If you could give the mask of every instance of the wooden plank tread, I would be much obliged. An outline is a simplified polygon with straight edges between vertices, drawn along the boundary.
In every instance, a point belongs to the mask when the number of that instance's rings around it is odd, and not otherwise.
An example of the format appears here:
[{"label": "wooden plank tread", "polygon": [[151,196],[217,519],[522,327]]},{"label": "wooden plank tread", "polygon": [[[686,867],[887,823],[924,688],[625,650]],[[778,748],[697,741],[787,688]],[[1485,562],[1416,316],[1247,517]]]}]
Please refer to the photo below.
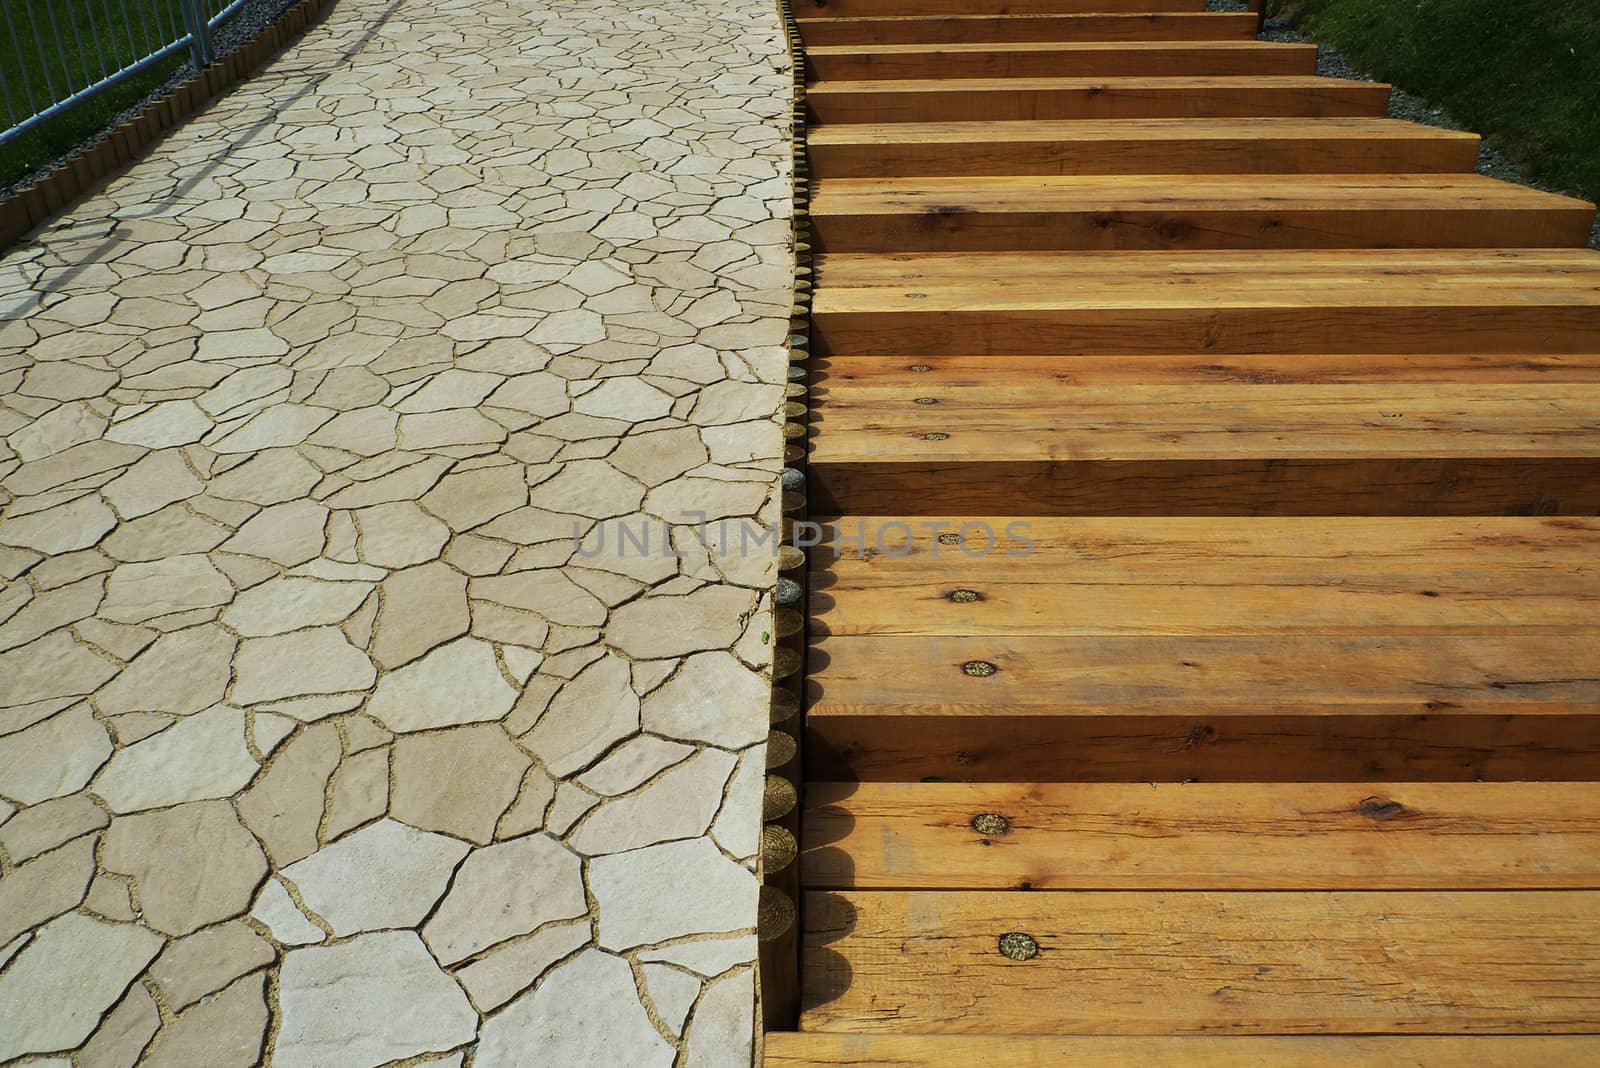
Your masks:
[{"label": "wooden plank tread", "polygon": [[802,817],[802,885],[814,889],[1248,890],[1349,889],[1600,889],[1600,792],[1588,783],[1260,784],[843,783],[809,782]]},{"label": "wooden plank tread", "polygon": [[1044,119],[1264,116],[1382,116],[1387,110],[1390,88],[1387,84],[1299,75],[1039,77],[823,81],[807,91],[806,102],[814,120],[822,124],[859,122],[1000,121]]},{"label": "wooden plank tread", "polygon": [[765,1037],[765,1068],[945,1068],[960,1064],[980,1064],[996,1068],[1126,1068],[1130,1065],[1158,1068],[1367,1068],[1377,1065],[1415,1065],[1430,1068],[1525,1068],[1529,1064],[1574,1065],[1600,1061],[1600,1036],[1297,1036],[1261,1037],[1209,1036],[1131,1037],[1109,1036],[864,1035],[839,1033],[772,1031]]},{"label": "wooden plank tread", "polygon": [[[1600,935],[1600,894],[1591,891],[1319,892],[997,892],[813,893],[806,894],[801,1030],[861,1033],[1118,1034],[1591,1033],[1600,1028],[1600,962],[1591,949]],[[1039,947],[1036,957],[1018,962],[999,953],[999,938],[1010,933],[1027,934]]]},{"label": "wooden plank tread", "polygon": [[980,41],[1017,42],[1061,40],[1203,40],[1255,38],[1258,18],[1250,13],[1186,13],[1164,12],[1144,13],[1099,12],[1076,14],[953,14],[868,16],[843,19],[804,17],[796,19],[806,46],[884,44],[931,44]]},{"label": "wooden plank tread", "polygon": [[1473,174],[1264,174],[1158,174],[924,177],[914,178],[826,178],[816,182],[810,209],[823,252],[1099,249],[1436,247],[1583,247],[1596,214],[1591,203]]},{"label": "wooden plank tread", "polygon": [[819,87],[833,81],[915,78],[944,80],[1022,77],[1186,76],[1203,75],[1314,75],[1317,46],[1241,39],[1217,41],[1146,41],[954,42],[942,44],[892,44],[825,46],[807,48],[807,73]]}]

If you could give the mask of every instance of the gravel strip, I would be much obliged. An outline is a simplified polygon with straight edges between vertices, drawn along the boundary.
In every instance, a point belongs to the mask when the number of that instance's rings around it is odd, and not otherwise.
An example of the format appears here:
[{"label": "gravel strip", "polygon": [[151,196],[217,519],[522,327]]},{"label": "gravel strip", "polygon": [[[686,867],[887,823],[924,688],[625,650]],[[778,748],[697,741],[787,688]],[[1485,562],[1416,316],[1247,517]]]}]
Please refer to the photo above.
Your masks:
[{"label": "gravel strip", "polygon": [[[219,58],[231,53],[261,33],[298,0],[248,0],[223,25],[213,31],[214,49]],[[164,83],[117,115],[100,134],[19,179],[11,186],[0,186],[0,198],[4,198],[42,179],[90,145],[94,144],[105,132],[115,129],[135,117],[147,107],[172,92],[195,74],[193,63],[187,60]]]}]

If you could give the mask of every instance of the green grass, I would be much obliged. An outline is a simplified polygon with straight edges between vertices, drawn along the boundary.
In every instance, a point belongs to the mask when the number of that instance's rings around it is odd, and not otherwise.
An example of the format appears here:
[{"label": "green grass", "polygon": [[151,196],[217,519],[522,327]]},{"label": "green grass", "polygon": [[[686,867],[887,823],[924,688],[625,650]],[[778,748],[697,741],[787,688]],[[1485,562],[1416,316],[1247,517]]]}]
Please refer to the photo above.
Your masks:
[{"label": "green grass", "polygon": [[[115,70],[185,33],[178,0],[2,0],[22,45],[20,57],[5,19],[0,17],[0,77],[20,118],[51,101],[100,78],[102,69]],[[47,123],[0,147],[0,190],[103,133],[117,116],[159,87],[188,58],[185,51],[77,105]],[[57,28],[66,47],[65,61],[55,45]],[[223,0],[206,0],[208,14],[220,9]],[[34,107],[29,106],[24,75],[32,83]],[[0,102],[0,128],[11,125]],[[123,18],[124,8],[131,23],[131,33]],[[47,77],[55,85],[53,96],[47,86]]]},{"label": "green grass", "polygon": [[1600,200],[1600,3],[1595,0],[1542,0],[1517,4],[1510,0],[1269,0],[1269,13],[1287,16],[1298,30],[1332,46],[1369,73],[1443,106],[1465,125],[1485,135],[1488,143],[1522,165],[1537,182]]}]

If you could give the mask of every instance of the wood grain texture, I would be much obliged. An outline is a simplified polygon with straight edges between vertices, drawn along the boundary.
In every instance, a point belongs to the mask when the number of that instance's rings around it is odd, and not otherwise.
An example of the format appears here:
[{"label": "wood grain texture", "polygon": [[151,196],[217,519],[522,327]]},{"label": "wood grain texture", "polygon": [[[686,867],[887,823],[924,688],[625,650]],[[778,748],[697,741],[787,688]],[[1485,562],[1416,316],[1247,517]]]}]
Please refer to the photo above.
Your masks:
[{"label": "wood grain texture", "polygon": [[[811,783],[806,788],[801,881],[809,888],[838,890],[997,889],[1062,890],[1600,889],[1600,794],[1591,783],[1171,784]],[[1002,816],[1008,825],[1002,833],[981,834],[972,824],[983,813]]]},{"label": "wood grain texture", "polygon": [[852,18],[877,18],[895,16],[972,15],[977,16],[1100,13],[1205,12],[1205,0],[797,0],[792,6],[796,17],[801,20]]},{"label": "wood grain texture", "polygon": [[920,253],[826,256],[818,265],[825,283],[812,302],[817,349],[824,355],[914,356],[990,352],[1012,355],[1236,354],[1245,353],[1578,353],[1595,351],[1600,333],[1600,256],[1588,250],[1373,250],[1358,251],[1282,250],[1277,251]]},{"label": "wood grain texture", "polygon": [[1231,76],[1314,75],[1316,46],[1247,40],[1230,41],[1020,42],[813,47],[807,49],[807,71],[817,88],[836,81],[871,81],[908,78],[964,81],[974,79],[1157,76]]},{"label": "wood grain texture", "polygon": [[806,47],[817,46],[986,42],[1205,40],[1254,38],[1259,23],[1255,15],[1246,13],[1101,13],[1073,14],[965,14],[901,15],[839,19],[803,17],[796,19]]},{"label": "wood grain texture", "polygon": [[1387,84],[1304,76],[1088,77],[1050,77],[943,80],[920,79],[823,82],[807,90],[806,101],[812,120],[821,123],[865,123],[1103,119],[1178,117],[1203,118],[1253,116],[1275,117],[1382,116],[1387,110],[1390,88]]},{"label": "wood grain texture", "polygon": [[1593,204],[1475,175],[1061,175],[827,179],[816,183],[810,208],[819,248],[825,252],[967,252],[1146,249],[1585,247],[1595,216]]},{"label": "wood grain texture", "polygon": [[1298,119],[1258,118],[1250,119],[1156,119],[1019,121],[998,126],[980,122],[853,124],[820,127],[809,135],[808,151],[814,174],[822,178],[897,178],[946,176],[1227,174],[1446,173],[1471,171],[1480,149],[1477,136],[1388,119],[1332,118],[1310,124]]},{"label": "wood grain texture", "polygon": [[[1006,893],[1008,892],[807,893],[802,1031],[1011,1034],[1588,1033],[1600,1026],[1600,962],[1591,949],[1600,935],[1600,896],[1589,891]],[[1006,932],[1026,932],[1039,942],[1040,954],[1027,962],[1010,961],[996,952],[997,939]]]},{"label": "wood grain texture", "polygon": [[949,1068],[953,1065],[978,1064],[999,1068],[1127,1068],[1131,1065],[1159,1068],[1367,1068],[1377,1065],[1412,1068],[1525,1068],[1529,1065],[1574,1065],[1600,1062],[1600,1038],[1589,1036],[1310,1036],[1270,1037],[1188,1036],[1154,1037],[1082,1036],[885,1035],[773,1032],[766,1036],[765,1068]]}]

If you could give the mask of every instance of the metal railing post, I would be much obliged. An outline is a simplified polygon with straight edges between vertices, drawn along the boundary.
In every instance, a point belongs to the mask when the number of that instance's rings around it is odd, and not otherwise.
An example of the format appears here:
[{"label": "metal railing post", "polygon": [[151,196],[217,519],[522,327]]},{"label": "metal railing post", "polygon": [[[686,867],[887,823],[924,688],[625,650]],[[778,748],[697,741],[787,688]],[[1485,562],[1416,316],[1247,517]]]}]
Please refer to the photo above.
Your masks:
[{"label": "metal railing post", "polygon": [[189,35],[189,42],[192,59],[196,70],[203,70],[214,61],[214,49],[208,20],[199,0],[178,0]]}]

